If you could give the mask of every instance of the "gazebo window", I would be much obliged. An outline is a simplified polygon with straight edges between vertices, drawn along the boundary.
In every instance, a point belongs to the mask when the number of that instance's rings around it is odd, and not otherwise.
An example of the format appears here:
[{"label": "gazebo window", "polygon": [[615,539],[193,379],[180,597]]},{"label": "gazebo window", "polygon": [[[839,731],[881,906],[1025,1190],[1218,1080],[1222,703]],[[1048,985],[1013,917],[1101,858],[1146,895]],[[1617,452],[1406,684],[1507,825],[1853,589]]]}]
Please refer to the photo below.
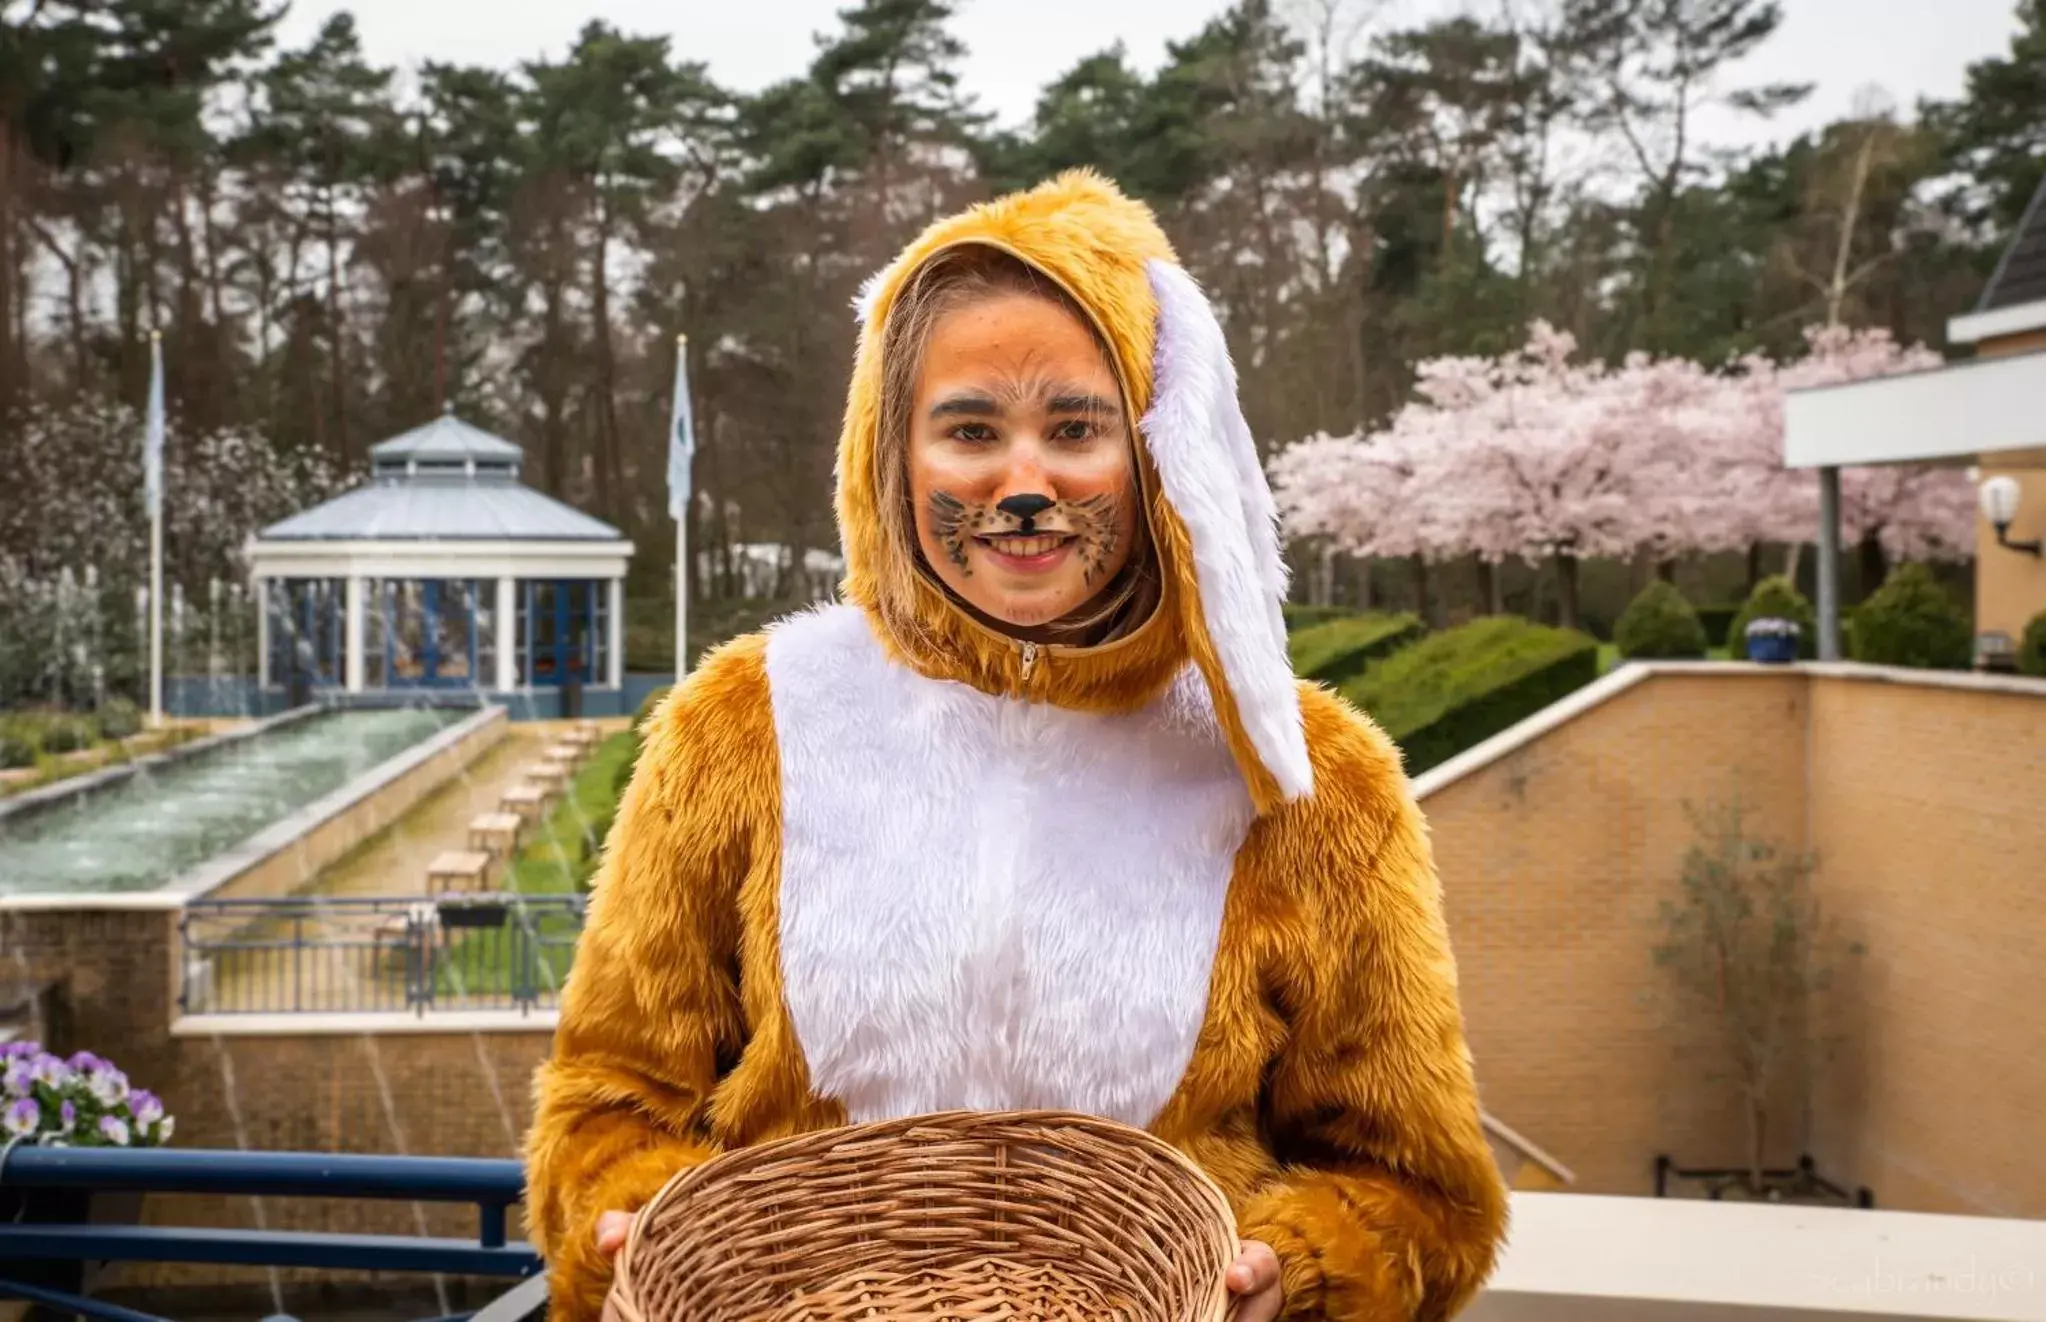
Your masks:
[{"label": "gazebo window", "polygon": [[382,687],[479,687],[489,682],[494,656],[485,631],[487,613],[480,614],[484,585],[469,579],[430,579],[422,580],[384,580],[377,585],[376,642],[365,640],[375,684]]},{"label": "gazebo window", "polygon": [[297,678],[318,686],[338,685],[343,681],[345,649],[345,582],[337,578],[268,580],[265,605],[269,613],[269,667],[273,683],[289,686]]},{"label": "gazebo window", "polygon": [[605,640],[609,622],[605,581],[590,579],[524,580],[520,586],[518,613],[518,655],[524,683],[536,686],[558,686],[572,679],[588,685],[606,672],[609,656]]}]

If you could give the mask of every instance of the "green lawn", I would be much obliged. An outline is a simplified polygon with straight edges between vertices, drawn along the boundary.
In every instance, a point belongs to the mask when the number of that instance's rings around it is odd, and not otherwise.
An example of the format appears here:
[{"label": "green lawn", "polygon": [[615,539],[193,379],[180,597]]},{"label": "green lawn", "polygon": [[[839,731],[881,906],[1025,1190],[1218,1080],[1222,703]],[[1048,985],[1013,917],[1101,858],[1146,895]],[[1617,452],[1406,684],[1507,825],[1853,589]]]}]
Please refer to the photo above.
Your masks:
[{"label": "green lawn", "polygon": [[[579,770],[562,800],[515,856],[502,890],[535,895],[561,895],[577,892],[594,871],[623,786],[625,770],[636,754],[636,736],[624,731],[603,741]],[[437,992],[443,995],[503,996],[519,984],[533,989],[549,1004],[569,968],[579,924],[567,913],[548,910],[513,913],[501,927],[448,932],[436,966]]]},{"label": "green lawn", "polygon": [[603,740],[573,778],[568,791],[536,833],[518,850],[503,889],[528,893],[555,894],[574,892],[594,868],[603,834],[607,832],[623,787],[621,770],[635,758],[637,737],[627,730]]}]

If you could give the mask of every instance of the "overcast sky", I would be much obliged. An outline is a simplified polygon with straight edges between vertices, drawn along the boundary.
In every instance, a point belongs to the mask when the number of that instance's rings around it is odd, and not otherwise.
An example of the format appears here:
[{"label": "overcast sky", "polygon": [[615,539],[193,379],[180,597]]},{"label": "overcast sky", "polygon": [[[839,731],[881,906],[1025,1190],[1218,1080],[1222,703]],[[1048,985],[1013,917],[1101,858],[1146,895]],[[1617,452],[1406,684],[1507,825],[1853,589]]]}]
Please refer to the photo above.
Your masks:
[{"label": "overcast sky", "polygon": [[[541,55],[558,57],[587,20],[600,17],[630,33],[668,33],[679,56],[706,62],[715,80],[745,91],[801,72],[815,49],[813,34],[835,27],[835,13],[851,0],[352,0],[295,0],[280,32],[285,44],[301,44],[330,12],[353,9],[371,59],[409,69],[425,58],[506,66]],[[1878,86],[1907,111],[1920,96],[1952,97],[1960,92],[1968,62],[2005,51],[2015,27],[2015,0],[1783,0],[1787,20],[1773,39],[1738,73],[1749,81],[1813,81],[1818,89],[1805,104],[1767,124],[1718,116],[1707,126],[1710,140],[1726,145],[1787,135],[1846,114],[1860,88]],[[963,0],[955,28],[971,48],[965,68],[967,88],[1008,124],[1027,118],[1039,87],[1084,55],[1120,39],[1145,69],[1162,61],[1166,41],[1188,36],[1225,6],[1225,0]],[[1497,0],[1387,0],[1393,21],[1492,8]],[[1278,0],[1282,14],[1305,0]]]}]

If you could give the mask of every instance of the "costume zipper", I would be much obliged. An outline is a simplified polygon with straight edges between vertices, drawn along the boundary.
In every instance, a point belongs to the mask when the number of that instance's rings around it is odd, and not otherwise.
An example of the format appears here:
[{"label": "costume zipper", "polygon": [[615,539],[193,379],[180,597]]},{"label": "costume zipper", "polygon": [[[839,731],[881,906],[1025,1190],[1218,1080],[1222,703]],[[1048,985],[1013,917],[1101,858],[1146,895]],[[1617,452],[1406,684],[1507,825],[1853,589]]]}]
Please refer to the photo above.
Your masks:
[{"label": "costume zipper", "polygon": [[1021,683],[1027,686],[1037,663],[1039,652],[1039,644],[1032,642],[1023,642],[1021,652]]}]

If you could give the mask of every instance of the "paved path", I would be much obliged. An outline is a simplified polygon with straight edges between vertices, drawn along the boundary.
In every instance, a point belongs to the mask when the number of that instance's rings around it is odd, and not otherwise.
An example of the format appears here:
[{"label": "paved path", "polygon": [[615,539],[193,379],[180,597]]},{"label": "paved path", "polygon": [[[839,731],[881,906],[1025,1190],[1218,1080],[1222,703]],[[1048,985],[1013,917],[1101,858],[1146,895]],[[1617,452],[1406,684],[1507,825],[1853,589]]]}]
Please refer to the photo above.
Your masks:
[{"label": "paved path", "polygon": [[[505,737],[441,788],[420,801],[398,821],[320,873],[311,887],[317,894],[337,896],[386,896],[424,894],[427,864],[442,851],[467,849],[469,821],[480,813],[496,810],[503,790],[516,781],[525,765],[538,759],[553,737],[533,727],[513,724]],[[492,875],[493,885],[502,881],[501,869]]]}]

